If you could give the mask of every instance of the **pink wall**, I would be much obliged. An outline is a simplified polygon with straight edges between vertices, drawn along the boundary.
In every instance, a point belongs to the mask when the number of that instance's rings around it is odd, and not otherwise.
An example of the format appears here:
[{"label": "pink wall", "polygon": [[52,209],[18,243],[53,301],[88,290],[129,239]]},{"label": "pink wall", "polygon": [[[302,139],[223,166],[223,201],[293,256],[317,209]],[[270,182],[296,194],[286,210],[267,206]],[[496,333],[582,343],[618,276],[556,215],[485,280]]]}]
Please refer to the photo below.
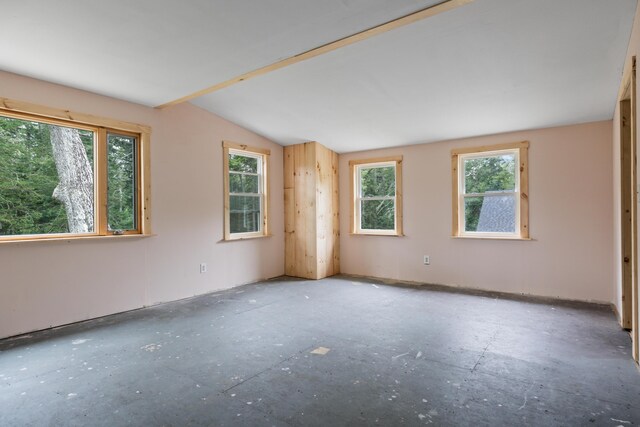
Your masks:
[{"label": "pink wall", "polygon": [[[613,199],[614,213],[614,225],[613,229],[614,237],[614,244],[613,248],[614,260],[614,302],[619,314],[622,310],[622,281],[621,240],[620,236],[621,232],[620,189],[620,131],[619,127],[620,119],[619,105],[616,103],[613,121],[613,181],[612,185],[614,200]],[[633,28],[625,61],[625,70],[631,67],[632,56],[636,56],[640,60],[640,6],[636,11]],[[640,123],[640,116],[636,115],[636,123]],[[636,94],[636,101],[638,98],[638,94]]]},{"label": "pink wall", "polygon": [[[504,134],[398,148],[340,155],[341,245],[341,268],[343,273],[394,279],[590,301],[611,302],[613,297],[612,233],[613,221],[612,196],[612,121]],[[521,141],[530,140],[529,158],[530,172],[530,230],[533,241],[519,241],[460,239],[451,239],[451,182],[450,149],[455,148]],[[389,155],[403,155],[404,237],[368,236],[349,236],[349,160],[379,157]],[[422,265],[423,255],[431,255],[431,266]]]},{"label": "pink wall", "polygon": [[[0,71],[0,96],[69,110],[151,125],[152,225],[155,236],[141,239],[0,244],[0,338],[204,293],[284,274],[282,147],[221,118],[189,104],[185,104],[161,111]],[[223,232],[222,139],[271,149],[271,168],[272,237],[245,241],[221,242]],[[209,273],[199,274],[200,262],[208,263]]]}]

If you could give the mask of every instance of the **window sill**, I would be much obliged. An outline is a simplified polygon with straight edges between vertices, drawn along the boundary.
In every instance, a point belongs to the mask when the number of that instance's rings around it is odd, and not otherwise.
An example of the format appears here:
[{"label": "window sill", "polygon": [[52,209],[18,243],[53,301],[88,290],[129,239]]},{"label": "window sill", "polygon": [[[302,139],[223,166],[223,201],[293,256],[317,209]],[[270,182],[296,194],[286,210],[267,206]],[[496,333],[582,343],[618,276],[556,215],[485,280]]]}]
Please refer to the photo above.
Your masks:
[{"label": "window sill", "polygon": [[121,235],[91,235],[85,236],[53,237],[41,237],[19,238],[3,240],[0,240],[0,245],[5,244],[16,244],[40,242],[65,242],[70,243],[76,241],[85,241],[90,240],[94,241],[107,240],[115,240],[122,239],[126,240],[131,239],[139,239],[157,236],[155,234],[125,234]]},{"label": "window sill", "polygon": [[249,240],[265,238],[271,237],[274,235],[272,234],[268,234],[264,235],[261,235],[251,236],[232,238],[219,240],[218,243],[234,242],[235,241]]},{"label": "window sill", "polygon": [[386,233],[366,232],[362,232],[354,233],[352,232],[348,235],[355,236],[376,236],[397,237],[404,237],[405,235],[404,234],[390,233]]},{"label": "window sill", "polygon": [[535,239],[529,238],[504,236],[451,236],[452,239],[460,239],[483,240],[502,240],[523,241],[532,241]]}]

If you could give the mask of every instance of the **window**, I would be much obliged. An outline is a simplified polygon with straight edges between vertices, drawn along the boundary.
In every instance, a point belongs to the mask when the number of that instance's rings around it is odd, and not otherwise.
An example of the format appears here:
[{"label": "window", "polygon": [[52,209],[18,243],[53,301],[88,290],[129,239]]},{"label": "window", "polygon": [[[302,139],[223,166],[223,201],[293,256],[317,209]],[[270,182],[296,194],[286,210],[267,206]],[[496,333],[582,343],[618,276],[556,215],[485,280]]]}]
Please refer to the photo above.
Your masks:
[{"label": "window", "polygon": [[[148,168],[142,168],[143,140],[148,140],[149,129],[142,126],[61,111],[15,101],[6,100],[4,108],[0,108],[0,241],[17,241],[130,234],[143,234],[149,232],[148,214],[143,218],[144,205],[143,184],[148,185]],[[59,119],[60,115],[74,119]]]},{"label": "window", "polygon": [[138,137],[134,135],[129,135],[113,133],[107,133],[107,187],[108,231],[114,231],[118,230],[125,231],[138,230],[138,182],[137,161],[138,151]]},{"label": "window", "polygon": [[350,161],[350,165],[352,181],[351,230],[352,234],[369,234],[402,236],[402,156],[375,159]]},{"label": "window", "polygon": [[520,142],[486,147],[452,150],[453,206],[453,237],[477,237],[529,239],[528,218],[528,142]]},{"label": "window", "polygon": [[247,238],[261,237],[269,235],[268,208],[268,162],[270,151],[264,149],[254,148],[225,141],[223,145],[224,157],[224,170],[225,178],[224,182],[225,202],[225,240],[231,240]]}]

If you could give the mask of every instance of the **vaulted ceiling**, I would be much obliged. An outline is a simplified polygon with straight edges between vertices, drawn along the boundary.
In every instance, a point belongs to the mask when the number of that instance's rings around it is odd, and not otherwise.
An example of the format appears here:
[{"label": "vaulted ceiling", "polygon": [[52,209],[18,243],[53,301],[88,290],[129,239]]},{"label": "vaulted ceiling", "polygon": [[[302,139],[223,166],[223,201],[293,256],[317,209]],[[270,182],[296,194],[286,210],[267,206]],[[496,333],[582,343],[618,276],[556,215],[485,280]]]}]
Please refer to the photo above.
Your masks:
[{"label": "vaulted ceiling", "polygon": [[[612,117],[637,0],[476,0],[471,3],[190,100],[195,104],[285,145],[314,139],[339,152],[344,152],[607,119]],[[442,0],[260,0],[194,0],[183,2],[164,0],[61,0],[54,2],[26,0],[5,3],[0,31],[0,69],[151,106],[161,105],[300,53],[439,3]]]}]

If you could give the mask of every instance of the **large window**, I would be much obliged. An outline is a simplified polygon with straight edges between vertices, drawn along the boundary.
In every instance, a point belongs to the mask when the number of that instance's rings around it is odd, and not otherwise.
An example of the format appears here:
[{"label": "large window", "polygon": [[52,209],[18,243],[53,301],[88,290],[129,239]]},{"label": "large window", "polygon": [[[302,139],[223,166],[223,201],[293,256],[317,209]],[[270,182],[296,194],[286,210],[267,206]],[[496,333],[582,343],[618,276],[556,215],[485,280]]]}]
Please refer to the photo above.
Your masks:
[{"label": "large window", "polygon": [[402,235],[402,193],[401,189],[402,179],[402,156],[376,159],[350,161],[351,175],[352,204],[351,209],[352,216],[351,223],[352,234]]},{"label": "large window", "polygon": [[[8,100],[5,108],[0,109],[0,241],[15,241],[148,233],[148,215],[143,219],[143,181],[148,185],[148,175],[142,173],[142,138],[148,138],[147,132],[132,132],[141,126],[60,111]],[[64,114],[75,119],[63,120],[53,116]],[[127,129],[103,126],[119,124]],[[88,117],[88,122],[81,121],[78,117]],[[38,114],[47,111],[51,116]]]},{"label": "large window", "polygon": [[225,198],[225,240],[232,240],[246,238],[261,237],[269,234],[268,219],[268,166],[269,150],[250,147],[225,141],[223,142],[225,178],[224,182]]},{"label": "large window", "polygon": [[498,145],[487,147],[452,150],[452,168],[454,188],[453,201],[453,235],[459,237],[516,238],[528,239],[528,141],[519,143]]}]

